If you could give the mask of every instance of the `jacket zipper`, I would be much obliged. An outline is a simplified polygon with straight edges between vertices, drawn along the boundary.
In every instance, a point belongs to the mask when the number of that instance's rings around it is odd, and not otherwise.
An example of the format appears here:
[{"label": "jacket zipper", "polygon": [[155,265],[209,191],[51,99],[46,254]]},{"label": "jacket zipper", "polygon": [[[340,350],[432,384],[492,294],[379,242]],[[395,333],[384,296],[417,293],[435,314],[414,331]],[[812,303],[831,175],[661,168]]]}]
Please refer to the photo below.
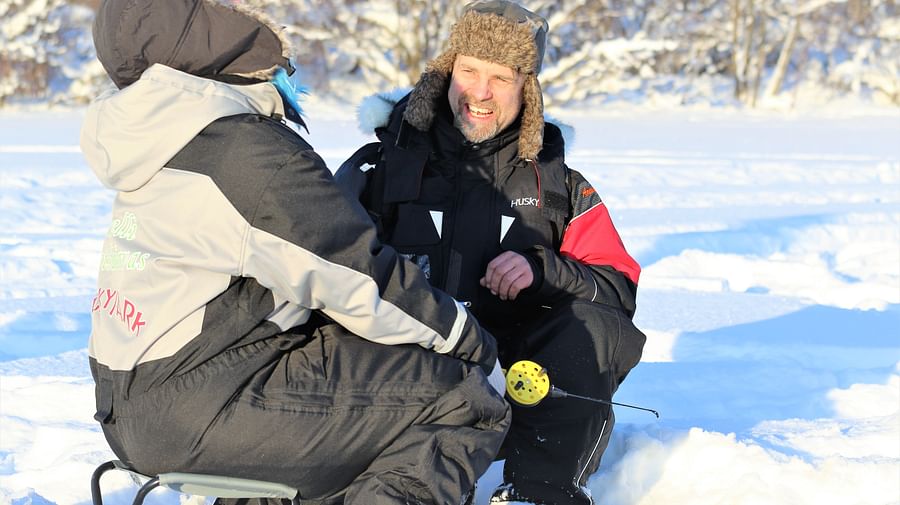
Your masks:
[{"label": "jacket zipper", "polygon": [[441,289],[451,294],[454,298],[458,297],[458,293],[454,292],[450,293],[448,287],[450,283],[451,275],[455,275],[457,279],[455,284],[458,291],[459,285],[458,278],[461,272],[453,270],[454,261],[452,255],[456,232],[456,224],[458,220],[457,212],[461,205],[461,175],[462,171],[461,164],[463,161],[464,151],[460,151],[457,162],[453,164],[454,172],[454,194],[453,207],[450,213],[450,234],[447,238],[446,247],[442,246],[442,251],[444,254],[445,273]]},{"label": "jacket zipper", "polygon": [[532,167],[535,173],[537,185],[538,204],[537,207],[539,208],[543,208],[543,197],[541,185],[541,179],[539,171],[537,164],[535,160],[529,160]]}]

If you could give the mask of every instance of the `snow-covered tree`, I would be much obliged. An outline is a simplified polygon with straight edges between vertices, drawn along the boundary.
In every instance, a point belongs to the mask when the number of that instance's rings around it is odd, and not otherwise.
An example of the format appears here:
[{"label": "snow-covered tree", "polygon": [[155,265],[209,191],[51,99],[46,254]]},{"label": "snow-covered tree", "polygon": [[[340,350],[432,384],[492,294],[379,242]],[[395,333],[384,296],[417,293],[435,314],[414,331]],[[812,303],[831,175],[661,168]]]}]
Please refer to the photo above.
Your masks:
[{"label": "snow-covered tree", "polygon": [[[607,99],[664,100],[669,103],[689,103],[697,101],[755,104],[796,102],[811,90],[868,97],[880,103],[900,105],[900,5],[894,0],[522,0],[525,6],[545,16],[551,26],[541,79],[548,106]],[[317,93],[355,101],[366,94],[414,84],[428,60],[440,52],[465,2],[452,0],[222,0],[259,8],[281,25],[295,46],[299,80]],[[14,100],[83,101],[108,83],[91,46],[90,23],[99,0],[0,0],[0,102]]]},{"label": "snow-covered tree", "polygon": [[438,54],[464,3],[451,0],[247,0],[246,3],[262,9],[283,25],[297,48],[296,62],[300,71],[300,80],[320,92],[326,92],[339,96],[350,97],[385,89],[412,85],[418,78],[427,61]]},{"label": "snow-covered tree", "polygon": [[94,58],[90,29],[93,13],[92,9],[61,0],[0,0],[0,56],[0,104],[14,97],[29,99],[57,100],[62,98],[75,99],[85,98],[94,94],[96,87],[105,81],[105,76]]}]

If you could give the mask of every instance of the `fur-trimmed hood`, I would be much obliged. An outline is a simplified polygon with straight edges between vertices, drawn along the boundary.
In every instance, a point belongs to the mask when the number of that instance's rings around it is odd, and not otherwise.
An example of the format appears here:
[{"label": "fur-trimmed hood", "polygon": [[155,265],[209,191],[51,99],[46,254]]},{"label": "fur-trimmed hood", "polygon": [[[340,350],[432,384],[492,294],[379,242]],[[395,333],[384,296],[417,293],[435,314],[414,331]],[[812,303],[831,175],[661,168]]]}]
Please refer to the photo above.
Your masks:
[{"label": "fur-trimmed hood", "polygon": [[[387,91],[374,94],[366,97],[362,100],[357,108],[357,120],[360,131],[365,134],[375,134],[376,129],[385,127],[389,124],[391,115],[398,103],[411,92],[412,88],[397,88]],[[567,151],[575,140],[575,131],[573,127],[551,116],[545,114],[543,119],[545,123],[553,124],[560,129]]]},{"label": "fur-trimmed hood", "polygon": [[280,67],[292,73],[290,44],[279,28],[261,13],[211,0],[103,0],[93,24],[93,38],[98,58],[114,83],[121,89],[137,81],[145,70],[157,63],[196,76],[234,84],[250,84],[269,81]]}]

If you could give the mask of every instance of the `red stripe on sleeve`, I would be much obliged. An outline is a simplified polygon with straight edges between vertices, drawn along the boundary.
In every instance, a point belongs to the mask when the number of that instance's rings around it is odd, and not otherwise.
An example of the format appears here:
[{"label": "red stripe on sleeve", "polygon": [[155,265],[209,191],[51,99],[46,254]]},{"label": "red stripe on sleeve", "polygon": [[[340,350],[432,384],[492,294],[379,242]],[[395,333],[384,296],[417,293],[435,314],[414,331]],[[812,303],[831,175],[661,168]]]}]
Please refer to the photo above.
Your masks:
[{"label": "red stripe on sleeve", "polygon": [[628,254],[604,204],[600,203],[586,212],[577,216],[572,220],[564,233],[563,239],[560,249],[560,254],[586,264],[611,266],[637,284],[641,270],[639,264]]}]

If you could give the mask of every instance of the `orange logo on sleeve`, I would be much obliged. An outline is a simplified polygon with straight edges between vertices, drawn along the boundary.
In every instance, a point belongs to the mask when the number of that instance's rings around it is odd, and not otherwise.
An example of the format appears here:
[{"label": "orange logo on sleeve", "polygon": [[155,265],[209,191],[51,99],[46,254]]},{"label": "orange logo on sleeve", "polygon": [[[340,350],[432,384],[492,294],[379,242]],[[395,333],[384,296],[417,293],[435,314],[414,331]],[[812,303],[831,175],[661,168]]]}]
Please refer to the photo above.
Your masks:
[{"label": "orange logo on sleeve", "polygon": [[591,195],[592,194],[596,193],[596,191],[593,187],[589,187],[582,190],[582,197],[587,197]]}]

